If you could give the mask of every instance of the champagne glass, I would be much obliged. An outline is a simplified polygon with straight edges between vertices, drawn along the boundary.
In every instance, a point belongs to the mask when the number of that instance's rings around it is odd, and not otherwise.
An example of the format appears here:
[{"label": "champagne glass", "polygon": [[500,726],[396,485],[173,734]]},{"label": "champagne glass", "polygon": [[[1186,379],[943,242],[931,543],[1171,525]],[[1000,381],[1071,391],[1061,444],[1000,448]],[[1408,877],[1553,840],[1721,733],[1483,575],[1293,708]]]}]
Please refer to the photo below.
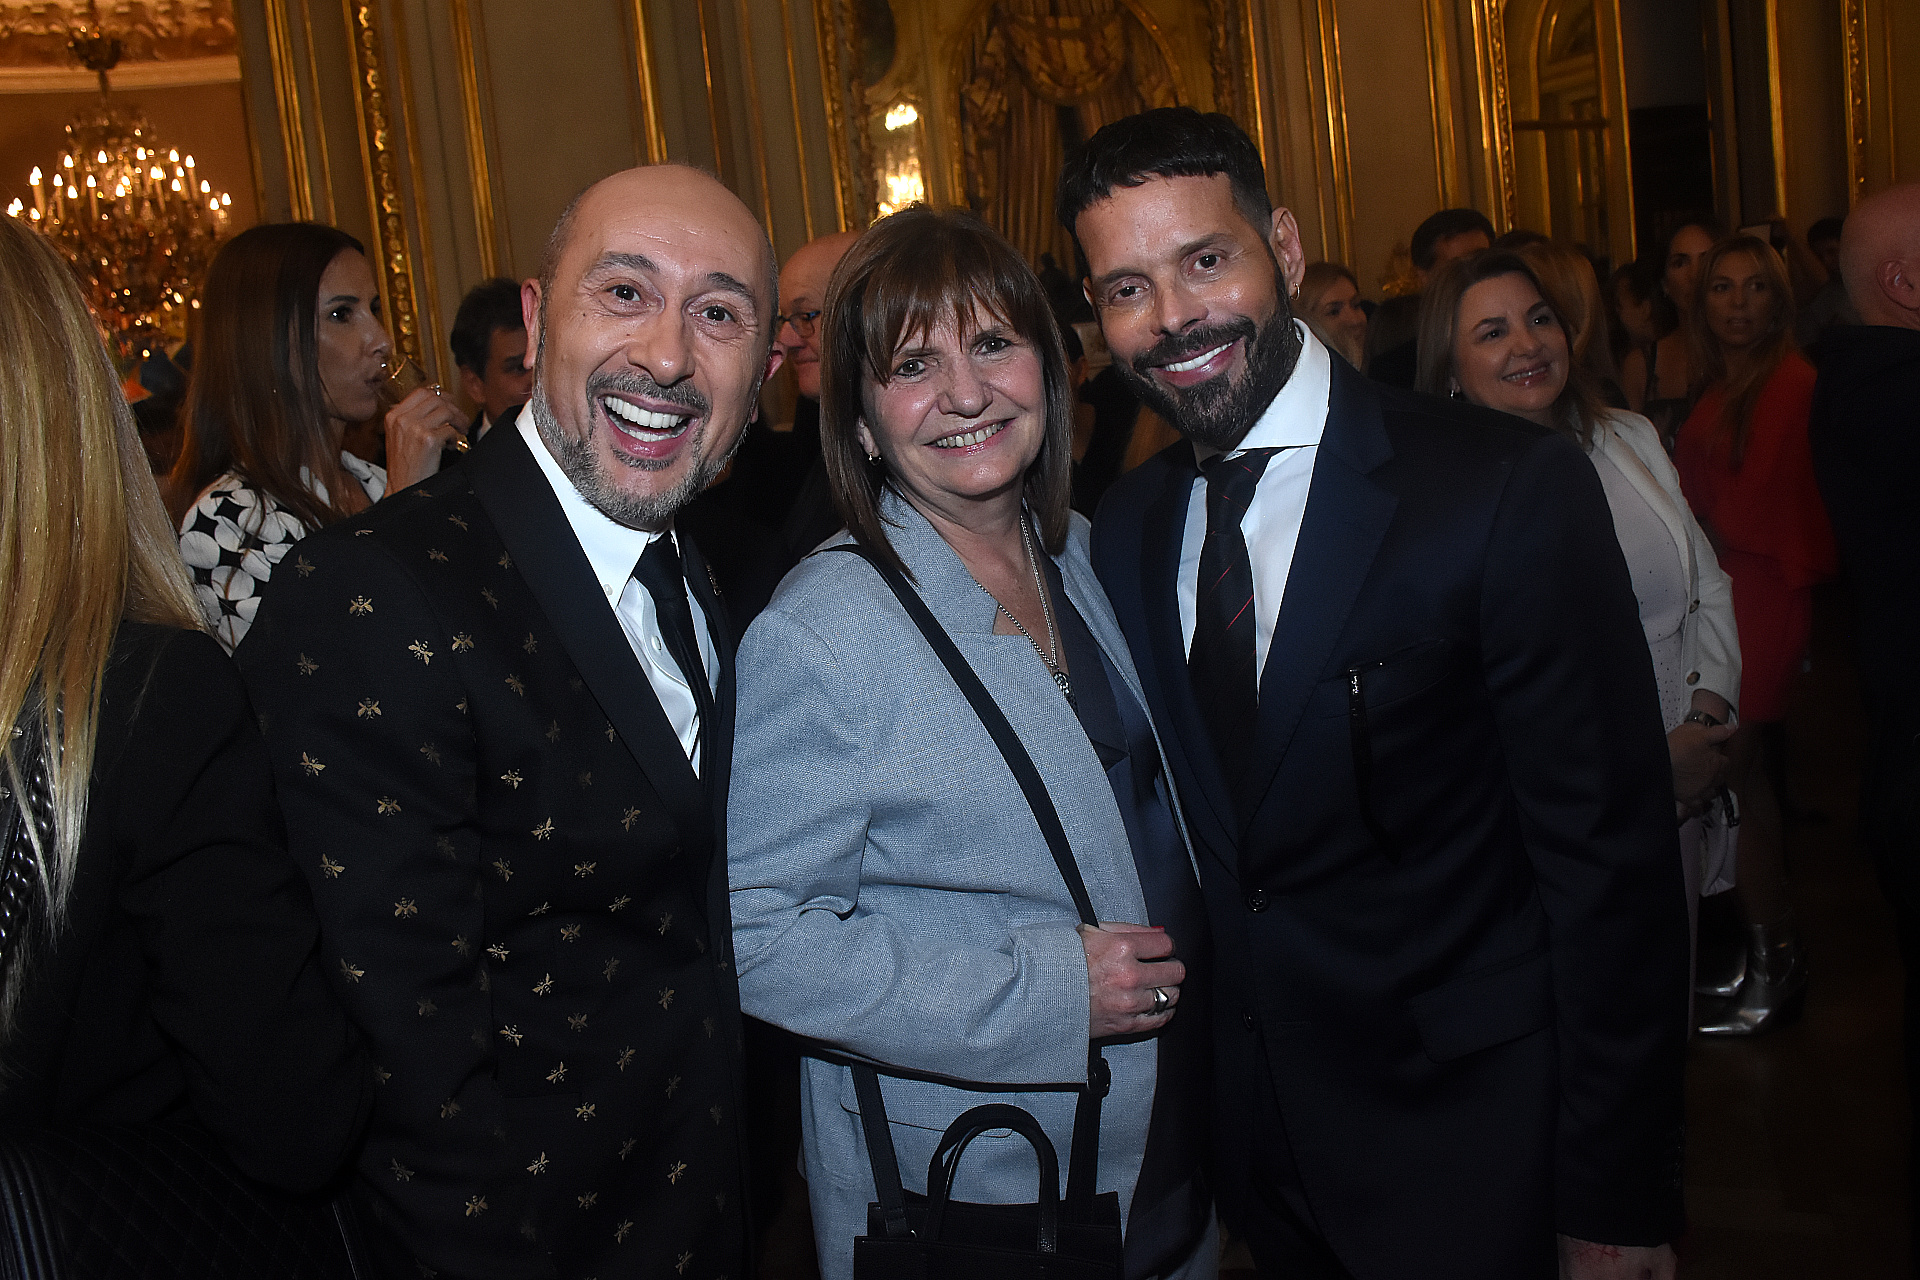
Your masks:
[{"label": "champagne glass", "polygon": [[[437,394],[441,389],[437,384],[433,384],[419,364],[410,357],[396,353],[382,364],[386,371],[386,378],[378,391],[384,408],[391,409],[421,387],[431,386]],[[463,434],[456,434],[450,443],[457,452],[466,453],[471,445]]]}]

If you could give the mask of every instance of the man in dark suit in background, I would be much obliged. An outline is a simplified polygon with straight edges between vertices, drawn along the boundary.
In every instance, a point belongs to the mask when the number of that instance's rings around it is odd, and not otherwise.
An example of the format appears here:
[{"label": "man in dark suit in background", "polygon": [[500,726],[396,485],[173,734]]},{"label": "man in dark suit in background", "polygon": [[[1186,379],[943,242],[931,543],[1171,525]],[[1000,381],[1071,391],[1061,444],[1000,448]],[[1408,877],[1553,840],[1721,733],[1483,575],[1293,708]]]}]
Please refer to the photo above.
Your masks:
[{"label": "man in dark suit in background", "polygon": [[[1434,272],[1446,263],[1490,248],[1494,237],[1493,226],[1483,213],[1471,208],[1450,208],[1432,214],[1415,229],[1410,243],[1410,257],[1423,291]],[[1417,358],[1417,335],[1381,351],[1367,363],[1367,375],[1390,386],[1411,389],[1415,382]],[[1417,304],[1418,293],[1410,299]]]},{"label": "man in dark suit in background", "polygon": [[465,435],[472,445],[527,401],[534,375],[528,359],[528,338],[521,311],[520,285],[506,277],[493,277],[471,288],[462,299],[449,335],[449,343],[459,374],[461,392],[477,409]]},{"label": "man in dark suit in background", "polygon": [[355,1185],[386,1274],[485,1277],[613,1275],[678,1280],[746,1275],[739,1118],[740,1027],[726,891],[724,829],[733,704],[732,650],[703,559],[673,517],[723,466],[779,353],[770,349],[776,293],[771,245],[744,205],[707,174],[666,166],[617,173],[579,196],[554,229],[541,279],[523,287],[523,312],[537,367],[532,401],[460,466],[301,543],[237,656],[266,730],[296,860],[307,869],[322,922],[325,962],[378,1063],[378,1103]]},{"label": "man in dark suit in background", "polygon": [[1167,745],[1215,931],[1216,1179],[1224,1212],[1267,1274],[1295,1277],[1553,1277],[1560,1254],[1576,1277],[1670,1277],[1681,1218],[1680,1171],[1687,930],[1667,758],[1650,662],[1606,502],[1590,463],[1562,437],[1510,418],[1376,386],[1327,353],[1286,304],[1305,264],[1292,214],[1270,208],[1258,150],[1228,118],[1169,108],[1105,126],[1065,166],[1059,210],[1089,263],[1088,290],[1115,359],[1145,400],[1187,436],[1114,485],[1094,526],[1093,557],[1131,646]]}]

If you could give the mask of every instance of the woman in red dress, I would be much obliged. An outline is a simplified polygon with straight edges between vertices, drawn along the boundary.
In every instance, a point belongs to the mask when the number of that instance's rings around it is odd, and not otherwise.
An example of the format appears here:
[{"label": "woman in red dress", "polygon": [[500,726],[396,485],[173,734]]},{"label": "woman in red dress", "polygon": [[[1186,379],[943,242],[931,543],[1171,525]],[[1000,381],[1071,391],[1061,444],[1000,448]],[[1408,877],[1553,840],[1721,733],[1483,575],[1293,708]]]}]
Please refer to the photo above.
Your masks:
[{"label": "woman in red dress", "polygon": [[1813,475],[1807,426],[1816,372],[1793,346],[1791,296],[1784,268],[1769,245],[1753,236],[1735,236],[1718,242],[1699,262],[1695,306],[1688,313],[1698,399],[1676,440],[1675,457],[1685,496],[1713,542],[1721,565],[1730,576],[1743,663],[1738,730],[1729,744],[1732,788],[1742,803],[1736,896],[1748,933],[1747,963],[1736,987],[1721,1000],[1702,1005],[1699,1029],[1708,1034],[1749,1035],[1794,1015],[1804,990],[1806,969],[1785,887],[1780,806],[1765,765],[1761,728],[1784,718],[1789,689],[1807,651],[1811,622],[1811,586],[1837,571],[1836,549]]}]

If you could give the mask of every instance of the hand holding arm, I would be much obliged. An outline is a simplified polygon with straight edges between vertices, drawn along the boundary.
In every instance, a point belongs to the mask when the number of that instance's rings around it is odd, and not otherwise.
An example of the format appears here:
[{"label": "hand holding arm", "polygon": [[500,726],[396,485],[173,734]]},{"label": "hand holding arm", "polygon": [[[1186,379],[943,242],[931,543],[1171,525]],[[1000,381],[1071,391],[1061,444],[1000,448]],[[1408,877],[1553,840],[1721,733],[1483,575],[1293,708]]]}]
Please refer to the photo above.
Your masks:
[{"label": "hand holding arm", "polygon": [[[1185,973],[1184,965],[1173,956],[1173,941],[1160,927],[1102,921],[1098,929],[1083,925],[1078,928],[1087,956],[1091,1013],[1090,1038],[1094,1040],[1157,1030],[1171,1020]],[[1164,990],[1170,1002],[1163,1012],[1153,1013],[1155,989]]]}]

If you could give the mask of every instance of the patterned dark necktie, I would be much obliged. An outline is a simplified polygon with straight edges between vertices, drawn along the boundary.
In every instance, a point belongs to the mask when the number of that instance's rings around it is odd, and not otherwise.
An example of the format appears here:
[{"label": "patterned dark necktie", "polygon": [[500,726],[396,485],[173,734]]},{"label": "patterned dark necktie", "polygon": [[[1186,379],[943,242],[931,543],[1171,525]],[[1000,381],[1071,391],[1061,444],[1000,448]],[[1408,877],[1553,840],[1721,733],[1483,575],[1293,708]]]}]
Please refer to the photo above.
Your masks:
[{"label": "patterned dark necktie", "polygon": [[1277,449],[1268,448],[1215,458],[1205,464],[1207,527],[1198,569],[1195,627],[1189,657],[1189,673],[1199,708],[1230,786],[1234,791],[1253,742],[1257,715],[1257,674],[1253,575],[1242,523],[1260,478]]},{"label": "patterned dark necktie", "polygon": [[672,534],[662,534],[650,543],[637,564],[633,575],[652,596],[661,637],[694,695],[703,731],[713,715],[712,695],[701,656],[689,602],[682,565]]}]

